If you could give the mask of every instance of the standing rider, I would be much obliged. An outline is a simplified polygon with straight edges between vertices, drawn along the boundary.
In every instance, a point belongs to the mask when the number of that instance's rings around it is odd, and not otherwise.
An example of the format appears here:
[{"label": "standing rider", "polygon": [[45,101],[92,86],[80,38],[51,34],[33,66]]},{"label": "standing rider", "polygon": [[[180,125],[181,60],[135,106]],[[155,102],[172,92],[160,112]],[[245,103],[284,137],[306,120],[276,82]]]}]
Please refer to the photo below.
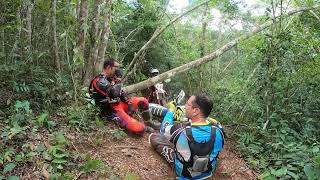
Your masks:
[{"label": "standing rider", "polygon": [[211,176],[216,166],[216,161],[219,153],[222,149],[224,141],[224,134],[221,126],[209,120],[208,117],[211,111],[213,104],[209,97],[205,95],[194,95],[190,97],[185,105],[185,109],[187,118],[191,119],[191,123],[187,124],[174,124],[173,119],[174,119],[173,114],[169,109],[161,125],[160,134],[151,134],[149,137],[149,141],[152,147],[169,162],[172,167],[175,167],[175,171],[178,179],[204,179]]},{"label": "standing rider", "polygon": [[114,121],[122,127],[136,134],[140,134],[144,132],[146,128],[144,123],[137,120],[129,116],[137,110],[142,112],[141,114],[147,125],[157,129],[160,125],[152,121],[152,116],[149,110],[149,104],[146,98],[140,97],[129,97],[125,92],[121,90],[121,80],[119,77],[121,73],[120,66],[119,62],[111,58],[104,61],[103,67],[103,71],[92,80],[89,87],[89,93],[94,100],[96,104],[100,107],[101,113],[106,119]]},{"label": "standing rider", "polygon": [[[150,103],[155,103],[164,106],[166,105],[165,99],[166,91],[164,90],[163,83],[158,83],[148,88],[148,93],[147,98]],[[158,75],[159,74],[159,70],[157,69],[153,69],[149,72],[151,73],[151,77],[154,77]]]}]

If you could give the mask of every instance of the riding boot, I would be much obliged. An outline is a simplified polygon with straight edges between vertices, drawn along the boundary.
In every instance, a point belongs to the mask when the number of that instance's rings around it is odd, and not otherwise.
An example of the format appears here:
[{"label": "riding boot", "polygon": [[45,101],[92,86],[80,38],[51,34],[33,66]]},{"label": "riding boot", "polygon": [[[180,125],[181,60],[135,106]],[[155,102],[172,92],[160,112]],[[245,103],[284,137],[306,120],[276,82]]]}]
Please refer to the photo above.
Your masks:
[{"label": "riding boot", "polygon": [[154,129],[159,130],[161,125],[161,124],[162,123],[153,121],[151,112],[148,110],[144,111],[143,110],[142,114],[141,114],[144,120],[146,125],[152,127]]}]

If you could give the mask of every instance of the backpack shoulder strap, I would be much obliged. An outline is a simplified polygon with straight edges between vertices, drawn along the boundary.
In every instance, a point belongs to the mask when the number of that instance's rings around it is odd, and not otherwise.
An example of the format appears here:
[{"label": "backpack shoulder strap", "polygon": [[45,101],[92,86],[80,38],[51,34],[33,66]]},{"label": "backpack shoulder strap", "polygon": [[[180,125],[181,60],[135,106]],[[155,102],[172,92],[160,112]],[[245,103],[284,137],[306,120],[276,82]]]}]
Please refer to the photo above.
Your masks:
[{"label": "backpack shoulder strap", "polygon": [[218,129],[218,132],[219,130],[222,137],[222,146],[224,146],[225,137],[225,133],[224,130],[220,124],[211,124],[211,125],[214,129]]},{"label": "backpack shoulder strap", "polygon": [[211,150],[209,153],[209,156],[211,154],[214,148],[213,148],[215,140],[216,132],[216,127],[215,129],[212,125],[211,128],[211,136],[209,142],[209,146]]},{"label": "backpack shoulder strap", "polygon": [[194,139],[192,133],[192,126],[188,126],[185,128],[186,132],[186,136],[189,144],[194,142]]},{"label": "backpack shoulder strap", "polygon": [[[216,133],[216,127],[212,126],[211,127],[211,133],[210,138],[207,142],[203,143],[199,143],[195,141],[193,136],[192,133],[192,126],[189,126],[189,129],[188,127],[184,130],[186,130],[186,135],[188,140],[188,144],[190,149],[193,155],[194,154],[199,154],[199,152],[202,152],[201,154],[202,154],[204,149],[201,149],[205,147],[205,146],[209,148],[205,148],[206,149],[209,151],[205,153],[211,154],[214,145]],[[205,132],[207,132],[206,130]]]}]

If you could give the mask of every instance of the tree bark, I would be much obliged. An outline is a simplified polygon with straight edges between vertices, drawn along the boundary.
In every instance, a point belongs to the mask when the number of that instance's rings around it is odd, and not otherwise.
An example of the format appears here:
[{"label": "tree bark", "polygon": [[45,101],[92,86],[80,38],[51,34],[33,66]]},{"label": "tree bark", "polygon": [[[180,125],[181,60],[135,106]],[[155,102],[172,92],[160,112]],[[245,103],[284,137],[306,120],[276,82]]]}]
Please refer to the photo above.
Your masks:
[{"label": "tree bark", "polygon": [[168,27],[180,19],[185,15],[196,9],[201,6],[210,1],[211,0],[207,0],[192,8],[183,13],[175,18],[167,24],[167,25],[160,29],[161,28],[157,28],[153,35],[147,43],[141,47],[141,49],[136,53],[135,54],[133,59],[129,65],[125,73],[124,72],[123,81],[124,82],[128,79],[125,77],[129,75],[132,73],[129,73],[132,68],[138,59],[138,58],[141,54],[144,51],[153,43],[155,39],[161,35]]},{"label": "tree bark", "polygon": [[26,3],[27,1],[27,12],[26,16],[27,24],[27,49],[28,53],[31,53],[32,43],[32,18],[33,2],[32,4],[31,0],[27,0]]},{"label": "tree bark", "polygon": [[80,17],[80,6],[81,0],[77,0],[76,5],[76,9],[77,23],[79,21]]},{"label": "tree bark", "polygon": [[59,74],[61,73],[61,66],[58,51],[59,53],[58,46],[57,37],[57,33],[56,16],[56,0],[52,0],[52,27],[53,43],[54,47],[53,48],[54,50],[54,54],[55,64]]},{"label": "tree bark", "polygon": [[87,30],[87,25],[88,7],[88,0],[81,0],[80,5],[79,19],[78,30],[78,35],[77,46],[75,54],[76,58],[76,61],[80,61],[81,66],[80,67],[77,71],[78,73],[81,77],[80,79],[82,83],[84,80],[85,71],[84,69],[86,64],[86,60],[84,59],[85,55],[85,46],[86,40],[85,42]]},{"label": "tree bark", "polygon": [[88,61],[86,61],[87,65],[86,67],[88,67],[86,70],[85,77],[86,75],[85,80],[86,80],[90,79],[94,74],[94,63],[96,60],[98,52],[99,38],[99,26],[100,8],[101,0],[95,0],[94,3],[94,12],[93,10],[94,15],[92,19],[91,29],[89,35],[90,33],[90,41],[88,49],[89,49],[89,54]]},{"label": "tree bark", "polygon": [[200,57],[203,57],[205,55],[206,51],[206,35],[208,20],[207,21],[208,11],[208,2],[207,4],[206,2],[205,7],[203,14],[202,30],[201,42],[200,47]]},{"label": "tree bark", "polygon": [[6,57],[5,44],[5,31],[3,28],[1,31],[2,46],[1,50],[2,48],[2,52],[1,56]]},{"label": "tree bark", "polygon": [[66,36],[65,39],[65,43],[66,57],[68,65],[70,72],[72,83],[73,83],[74,93],[73,92],[74,96],[75,103],[76,105],[78,104],[78,100],[77,97],[78,99],[77,90],[77,86],[74,76],[73,69],[71,65],[68,50],[69,49],[68,44],[68,36]]},{"label": "tree bark", "polygon": [[101,68],[103,61],[104,61],[105,53],[107,46],[109,36],[110,28],[109,22],[111,17],[111,13],[112,9],[111,8],[112,4],[112,0],[106,0],[106,7],[108,10],[108,11],[104,18],[104,24],[103,29],[101,34],[100,45],[98,52],[98,58],[95,63],[95,73],[99,72],[99,71]]},{"label": "tree bark", "polygon": [[[208,3],[206,3],[204,9],[202,21],[202,32],[200,46],[200,57],[203,57],[206,53],[206,37],[207,21],[208,7]],[[203,82],[203,78],[204,66],[200,67],[199,72],[200,78],[199,82],[198,91],[199,93],[202,89]]]},{"label": "tree bark", "polygon": [[79,19],[78,39],[78,40],[77,44],[79,48],[79,50],[81,50],[82,55],[84,55],[85,39],[87,30],[86,26],[87,26],[88,6],[88,1],[86,0],[81,0]]},{"label": "tree bark", "polygon": [[30,59],[28,58],[31,52],[32,42],[32,13],[33,5],[31,1],[32,0],[24,0],[21,8],[20,15],[22,24],[22,28],[20,41],[22,49],[22,58],[23,58],[27,61]]},{"label": "tree bark", "polygon": [[[241,42],[251,37],[270,26],[274,23],[278,22],[277,20],[275,21],[269,21],[257,27],[252,31],[231,41],[223,46],[212,53],[183,65],[163,73],[157,76],[138,83],[124,87],[124,89],[127,93],[131,93],[136,92],[151,86],[166,79],[170,78],[178,74],[188,71],[189,69],[197,67],[214,59],[221,55],[225,52],[229,50],[240,42]],[[283,15],[284,16],[289,16],[295,14],[299,12],[315,9],[319,8],[320,6],[316,6],[314,7],[304,7],[295,9],[288,12],[287,14]]]},{"label": "tree bark", "polygon": [[[15,42],[13,46],[12,50],[10,54],[12,58],[12,62],[14,65],[14,61],[18,58],[21,58],[22,56],[21,47],[20,49],[21,45],[21,38],[22,26],[18,26],[17,31],[16,37],[15,38]],[[22,23],[21,12],[20,12],[23,7],[21,6],[20,6],[16,13],[17,23],[21,25]],[[19,45],[20,43],[20,47]]]}]

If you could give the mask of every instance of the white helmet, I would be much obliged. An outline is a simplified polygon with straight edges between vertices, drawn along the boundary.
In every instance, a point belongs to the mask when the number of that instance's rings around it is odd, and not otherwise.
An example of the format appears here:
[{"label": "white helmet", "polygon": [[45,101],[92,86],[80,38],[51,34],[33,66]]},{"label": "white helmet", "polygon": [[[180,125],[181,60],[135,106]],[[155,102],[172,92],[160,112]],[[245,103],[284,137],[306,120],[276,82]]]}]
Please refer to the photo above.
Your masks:
[{"label": "white helmet", "polygon": [[157,69],[153,69],[150,71],[152,75],[154,73],[159,73],[159,70]]}]

